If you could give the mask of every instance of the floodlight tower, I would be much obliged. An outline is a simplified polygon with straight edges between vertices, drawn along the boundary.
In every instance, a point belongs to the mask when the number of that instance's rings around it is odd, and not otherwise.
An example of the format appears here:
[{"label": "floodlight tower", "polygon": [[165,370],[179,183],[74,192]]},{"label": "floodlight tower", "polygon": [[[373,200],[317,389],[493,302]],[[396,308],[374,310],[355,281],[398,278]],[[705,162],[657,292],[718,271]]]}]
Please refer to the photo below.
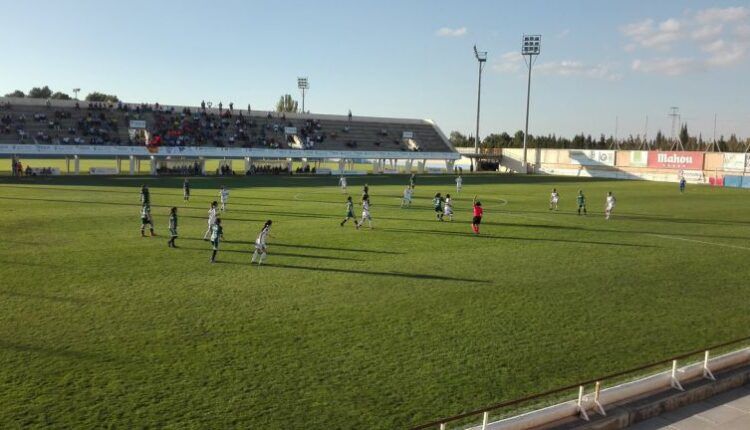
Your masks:
[{"label": "floodlight tower", "polygon": [[478,150],[480,139],[479,135],[480,115],[481,88],[482,78],[482,72],[485,64],[487,60],[487,51],[478,51],[476,45],[473,46],[475,57],[478,62],[478,82],[477,105],[476,127],[475,142],[475,155],[478,155]]},{"label": "floodlight tower", "polygon": [[305,113],[305,96],[306,92],[309,88],[309,82],[307,77],[298,77],[298,87],[302,92],[302,113]]},{"label": "floodlight tower", "polygon": [[80,92],[80,88],[75,88],[71,91],[73,91],[75,100],[78,100],[78,93]]},{"label": "floodlight tower", "polygon": [[[541,48],[541,35],[523,35],[522,41],[521,52],[528,68],[527,98],[526,115],[525,128],[523,146],[523,161],[524,169],[526,168],[527,160],[528,125],[529,121],[530,94],[531,76],[532,67],[536,57],[540,54]],[[526,61],[526,56],[528,56],[528,61]]]}]

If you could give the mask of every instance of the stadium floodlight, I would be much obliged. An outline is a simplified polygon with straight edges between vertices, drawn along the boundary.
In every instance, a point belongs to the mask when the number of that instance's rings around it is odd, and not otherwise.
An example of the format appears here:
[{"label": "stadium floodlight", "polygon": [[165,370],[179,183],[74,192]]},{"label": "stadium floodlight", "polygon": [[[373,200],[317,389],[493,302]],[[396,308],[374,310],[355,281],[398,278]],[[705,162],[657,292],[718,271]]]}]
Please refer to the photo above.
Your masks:
[{"label": "stadium floodlight", "polygon": [[72,90],[74,94],[74,99],[77,100],[78,100],[78,93],[80,92],[80,88],[75,88]]},{"label": "stadium floodlight", "polygon": [[298,87],[302,92],[302,113],[305,113],[305,96],[306,92],[309,88],[309,82],[307,77],[298,77]]},{"label": "stadium floodlight", "polygon": [[[487,51],[478,51],[478,50],[475,44],[473,48],[475,57],[478,62],[478,82],[477,105],[476,130],[475,139],[475,143],[474,147],[475,151],[475,155],[478,154],[479,140],[480,109],[481,93],[482,72],[485,64],[487,60]],[[475,162],[472,160],[472,164]]]},{"label": "stadium floodlight", "polygon": [[531,75],[532,67],[536,57],[541,53],[541,35],[523,35],[522,39],[521,52],[524,57],[524,61],[528,55],[528,61],[526,61],[528,69],[527,96],[526,118],[523,145],[523,161],[524,169],[526,169],[527,157],[528,126],[529,122],[530,93]]}]

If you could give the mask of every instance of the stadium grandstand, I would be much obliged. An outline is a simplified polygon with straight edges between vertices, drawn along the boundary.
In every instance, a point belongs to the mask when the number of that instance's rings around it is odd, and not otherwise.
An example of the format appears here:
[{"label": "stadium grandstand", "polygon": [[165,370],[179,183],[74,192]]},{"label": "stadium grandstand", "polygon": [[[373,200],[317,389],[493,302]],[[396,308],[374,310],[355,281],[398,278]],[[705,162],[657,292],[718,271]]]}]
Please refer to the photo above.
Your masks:
[{"label": "stadium grandstand", "polygon": [[245,159],[245,171],[250,171],[255,161],[259,160],[289,163],[293,160],[338,161],[342,172],[348,162],[361,161],[372,162],[375,171],[383,172],[388,164],[394,170],[400,159],[409,171],[416,159],[418,171],[423,171],[427,161],[445,161],[445,169],[449,171],[460,156],[436,124],[429,120],[366,117],[360,116],[287,113],[218,107],[167,106],[158,104],[106,103],[69,100],[45,100],[0,97],[0,154],[6,157],[22,157],[67,158],[71,157],[116,158],[119,173],[119,157],[130,157],[131,168],[142,159],[152,159],[152,173],[156,173],[160,165],[177,162],[198,162],[205,174],[205,159]]}]

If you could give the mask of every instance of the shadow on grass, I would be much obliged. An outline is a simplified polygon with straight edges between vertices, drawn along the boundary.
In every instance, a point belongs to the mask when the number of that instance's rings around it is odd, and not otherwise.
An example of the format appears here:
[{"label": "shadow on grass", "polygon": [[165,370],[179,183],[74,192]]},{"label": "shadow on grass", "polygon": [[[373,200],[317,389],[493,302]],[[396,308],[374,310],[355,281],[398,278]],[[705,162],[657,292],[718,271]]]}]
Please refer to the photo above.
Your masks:
[{"label": "shadow on grass", "polygon": [[[355,258],[343,257],[325,256],[293,253],[275,252],[270,252],[268,255],[316,259],[328,260],[351,261],[364,261],[366,260]],[[219,254],[227,252],[228,253],[235,253],[246,254],[250,257],[254,251],[225,249],[219,248]],[[186,247],[178,245],[178,249],[195,250],[204,251],[208,253],[211,251],[210,245],[205,248]],[[226,241],[223,243],[237,243],[239,242]]]},{"label": "shadow on grass", "polygon": [[[690,224],[723,225],[746,225],[750,224],[750,221],[728,220],[714,220],[683,218],[676,218],[653,215],[622,212],[617,211],[613,216],[616,219],[621,219],[639,221],[646,221],[663,222],[683,224]],[[549,211],[514,210],[512,213],[545,214],[549,214]],[[569,216],[577,216],[576,212],[555,212],[556,215]]]},{"label": "shadow on grass", "polygon": [[487,225],[511,227],[516,227],[557,230],[563,230],[600,233],[640,234],[674,236],[697,237],[705,238],[728,239],[739,239],[750,240],[750,237],[707,234],[686,233],[684,232],[676,233],[660,232],[637,230],[629,230],[607,229],[561,225],[536,224],[516,223],[483,222],[483,225]]},{"label": "shadow on grass", "polygon": [[373,250],[357,248],[330,247],[326,247],[309,245],[304,245],[281,243],[273,243],[272,246],[289,247],[308,249],[330,250],[341,251],[357,252],[368,253],[385,254],[392,255],[403,255],[404,253],[400,252]]},{"label": "shadow on grass", "polygon": [[[284,247],[306,249],[341,251],[369,253],[397,255],[402,255],[405,253],[389,251],[372,250],[357,248],[328,247],[309,245],[302,245],[272,242],[269,246],[276,247]],[[226,241],[229,242],[239,244],[254,245],[255,242],[247,241]],[[200,240],[202,239],[190,238],[186,240]]]},{"label": "shadow on grass", "polygon": [[100,361],[105,361],[109,362],[114,361],[112,358],[97,354],[74,350],[25,344],[4,340],[0,340],[0,349],[10,350],[19,353],[30,353],[45,356],[56,357],[79,360]]},{"label": "shadow on grass", "polygon": [[624,243],[596,241],[574,240],[546,238],[515,237],[511,236],[503,236],[484,234],[477,235],[473,233],[465,232],[443,231],[418,229],[380,228],[379,231],[389,232],[400,234],[406,233],[419,234],[427,234],[448,236],[457,237],[474,237],[478,239],[510,240],[521,241],[542,242],[565,243],[591,245],[614,246],[645,248],[657,248],[657,246],[649,245]]},{"label": "shadow on grass", "polygon": [[34,293],[30,293],[10,291],[0,291],[0,295],[9,297],[13,297],[29,299],[38,299],[59,302],[75,304],[82,304],[86,303],[85,301],[80,299],[67,297],[58,296],[42,294]]},{"label": "shadow on grass", "polygon": [[[265,267],[302,270],[310,271],[361,275],[380,276],[385,276],[423,280],[458,281],[476,283],[488,283],[491,281],[477,279],[454,277],[435,275],[413,273],[395,272],[386,272],[362,270],[321,267],[300,266],[283,264],[267,263],[262,265]],[[244,265],[243,263],[235,262],[222,262],[225,264],[233,264]],[[269,254],[269,258],[273,258],[273,254]]]}]

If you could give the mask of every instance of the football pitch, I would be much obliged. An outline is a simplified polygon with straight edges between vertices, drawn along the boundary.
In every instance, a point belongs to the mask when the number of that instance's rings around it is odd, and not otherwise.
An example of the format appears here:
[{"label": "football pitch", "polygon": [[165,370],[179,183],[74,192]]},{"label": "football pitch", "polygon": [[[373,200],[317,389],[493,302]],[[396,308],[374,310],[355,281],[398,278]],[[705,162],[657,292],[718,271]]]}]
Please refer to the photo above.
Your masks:
[{"label": "football pitch", "polygon": [[[748,334],[750,322],[750,193],[746,190],[691,186],[681,195],[676,184],[549,177],[465,176],[462,193],[456,195],[453,177],[419,176],[412,208],[398,207],[407,176],[349,178],[349,194],[358,202],[363,183],[369,183],[374,229],[338,226],[345,213],[345,199],[334,177],[193,178],[190,203],[182,202],[181,179],[68,177],[0,180],[0,427],[234,428],[395,429],[546,390]],[[210,245],[202,240],[208,207],[222,183],[231,189],[227,213],[222,214],[224,234],[216,264],[209,265]],[[140,238],[140,187],[149,184],[157,237]],[[254,239],[267,219],[273,220],[268,257],[264,266],[250,265]],[[436,222],[431,202],[436,191],[454,196],[454,222]],[[471,198],[476,193],[486,209],[479,237],[471,233]],[[180,236],[175,250],[167,247],[167,213],[177,205]],[[618,202],[612,220],[603,219],[605,192],[613,191]],[[575,195],[580,188],[588,195],[588,216],[575,214]],[[555,186],[561,194],[560,212],[548,211],[549,192]]]}]

